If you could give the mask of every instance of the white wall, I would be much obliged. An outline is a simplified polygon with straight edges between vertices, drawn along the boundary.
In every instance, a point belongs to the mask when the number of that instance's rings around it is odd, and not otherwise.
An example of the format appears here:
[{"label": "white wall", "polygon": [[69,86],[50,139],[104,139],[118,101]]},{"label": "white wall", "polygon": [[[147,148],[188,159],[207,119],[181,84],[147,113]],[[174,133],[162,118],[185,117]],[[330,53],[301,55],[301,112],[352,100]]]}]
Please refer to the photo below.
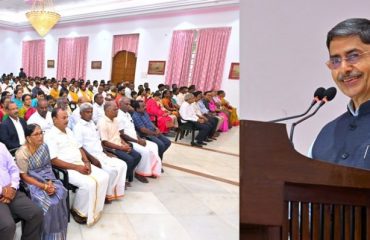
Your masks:
[{"label": "white wall", "polygon": [[12,31],[0,29],[0,50],[1,54],[0,61],[0,76],[4,73],[8,74],[9,73],[13,71],[14,75],[18,75],[19,71],[19,69],[21,66],[21,58],[22,50],[20,41],[18,33]]},{"label": "white wall", "polygon": [[[140,33],[139,42],[135,81],[136,85],[148,82],[151,88],[155,90],[159,83],[164,83],[165,79],[165,75],[147,75],[148,60],[168,60],[171,39],[173,30],[186,29],[191,29],[213,27],[220,27],[231,26],[232,30],[227,53],[223,79],[222,88],[226,91],[227,97],[232,104],[239,108],[239,80],[227,80],[231,62],[239,62],[239,10],[231,10],[222,12],[208,13],[186,15],[182,14],[175,17],[166,17],[137,20],[86,26],[55,28],[45,37],[46,41],[45,60],[52,59],[57,60],[58,38],[65,37],[88,36],[89,40],[87,72],[87,79],[93,80],[98,79],[102,79],[109,80],[111,76],[112,50],[113,35],[123,34]],[[34,31],[20,33],[20,39],[23,40],[39,39]],[[102,70],[94,70],[90,69],[90,64],[92,60],[102,60]],[[50,69],[45,67],[46,76],[51,77],[56,76],[56,68]]]},{"label": "white wall", "polygon": [[[356,0],[351,2],[344,0],[329,0],[325,1],[315,0],[288,0],[280,1],[258,0],[249,0],[241,2],[241,51],[241,89],[242,93],[241,98],[241,115],[243,119],[268,120],[297,114],[303,112],[308,106],[317,87],[321,86],[325,87],[334,86],[330,73],[325,64],[328,58],[328,53],[325,45],[327,32],[339,22],[348,18],[357,17],[370,18],[370,0]],[[348,99],[342,94],[338,93],[336,99],[322,108],[315,117],[297,126],[295,136],[295,146],[298,151],[305,153],[323,125],[345,111]]]}]

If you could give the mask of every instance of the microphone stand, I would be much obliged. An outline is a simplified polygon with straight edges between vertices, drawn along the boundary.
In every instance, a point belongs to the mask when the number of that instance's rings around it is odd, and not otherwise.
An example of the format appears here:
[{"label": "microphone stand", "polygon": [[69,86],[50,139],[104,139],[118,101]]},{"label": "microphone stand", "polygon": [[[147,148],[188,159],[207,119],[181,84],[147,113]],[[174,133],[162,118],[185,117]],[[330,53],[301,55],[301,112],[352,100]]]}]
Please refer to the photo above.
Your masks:
[{"label": "microphone stand", "polygon": [[293,146],[294,146],[293,139],[294,132],[295,126],[306,120],[316,114],[321,107],[325,104],[325,102],[321,102],[319,106],[310,114],[293,123],[291,128],[290,131],[289,139]]},{"label": "microphone stand", "polygon": [[295,118],[301,117],[307,114],[312,108],[316,103],[316,100],[314,100],[311,104],[310,106],[304,113],[293,116],[277,119],[269,121],[267,122],[275,123],[280,122],[285,120],[289,120]]}]

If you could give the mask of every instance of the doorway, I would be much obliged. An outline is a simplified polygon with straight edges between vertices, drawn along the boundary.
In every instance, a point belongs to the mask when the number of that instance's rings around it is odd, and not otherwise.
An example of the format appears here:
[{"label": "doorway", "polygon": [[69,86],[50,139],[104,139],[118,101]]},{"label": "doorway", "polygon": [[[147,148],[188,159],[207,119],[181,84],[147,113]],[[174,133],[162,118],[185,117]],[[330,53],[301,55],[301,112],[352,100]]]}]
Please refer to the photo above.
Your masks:
[{"label": "doorway", "polygon": [[135,78],[136,63],[137,59],[134,53],[133,52],[123,51],[119,51],[113,58],[112,71],[112,75],[111,80],[113,84],[117,84],[128,81],[129,82],[134,82]]}]

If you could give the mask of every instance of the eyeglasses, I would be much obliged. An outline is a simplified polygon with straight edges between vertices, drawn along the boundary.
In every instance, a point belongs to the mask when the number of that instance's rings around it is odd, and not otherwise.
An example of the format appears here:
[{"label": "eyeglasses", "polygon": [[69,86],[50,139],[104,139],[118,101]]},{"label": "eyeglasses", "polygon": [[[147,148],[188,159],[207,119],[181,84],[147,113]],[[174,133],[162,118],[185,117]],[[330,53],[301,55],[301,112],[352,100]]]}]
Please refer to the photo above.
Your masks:
[{"label": "eyeglasses", "polygon": [[342,58],[337,56],[333,57],[331,57],[327,63],[326,63],[330,70],[335,70],[341,67],[343,61],[346,61],[347,63],[352,65],[358,63],[361,59],[363,55],[370,53],[370,51],[366,51],[361,53],[355,52],[349,53],[346,58]]},{"label": "eyeglasses", "polygon": [[33,136],[37,137],[43,135],[44,135],[45,131],[40,131],[42,132],[35,133],[30,135]]}]

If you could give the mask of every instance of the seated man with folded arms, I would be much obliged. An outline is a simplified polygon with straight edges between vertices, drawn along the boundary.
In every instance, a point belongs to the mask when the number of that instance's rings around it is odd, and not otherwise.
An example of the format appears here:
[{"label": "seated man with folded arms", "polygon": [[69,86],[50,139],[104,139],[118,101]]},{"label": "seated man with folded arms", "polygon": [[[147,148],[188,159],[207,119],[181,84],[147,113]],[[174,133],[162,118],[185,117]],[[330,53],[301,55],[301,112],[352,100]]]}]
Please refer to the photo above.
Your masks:
[{"label": "seated man with folded arms", "polygon": [[26,140],[25,137],[25,131],[27,123],[26,122],[23,118],[19,118],[18,115],[19,110],[15,102],[10,102],[9,104],[5,106],[5,110],[8,112],[9,116],[6,120],[3,121],[0,127],[0,141],[4,143],[9,150],[17,148],[24,144]]},{"label": "seated man with folded arms", "polygon": [[201,118],[203,117],[198,117],[195,111],[195,110],[191,104],[194,103],[195,99],[194,95],[191,93],[187,93],[184,98],[184,101],[180,107],[180,108],[179,112],[182,119],[180,120],[184,123],[192,124],[199,132],[197,136],[195,138],[196,142],[192,142],[191,145],[193,146],[202,147],[202,145],[206,145],[205,141],[206,142],[208,142],[212,141],[207,138],[211,137],[212,133],[211,131],[211,127],[205,123],[205,119]]},{"label": "seated man with folded arms", "polygon": [[133,108],[131,106],[131,100],[126,97],[122,97],[119,101],[119,109],[117,118],[119,123],[119,128],[121,136],[125,141],[132,143],[134,150],[138,151],[141,154],[142,158],[136,170],[136,174],[141,176],[154,177],[160,176],[162,167],[161,160],[158,154],[158,147],[155,143],[145,139],[138,137],[130,112],[133,112]]},{"label": "seated man with folded arms", "polygon": [[13,240],[16,229],[16,224],[14,221],[13,216],[22,220],[22,239],[30,239],[35,240],[41,239],[43,222],[43,210],[36,205],[22,192],[18,190],[20,177],[19,170],[14,161],[12,156],[6,148],[4,144],[0,143],[0,238],[4,240]]},{"label": "seated man with folded arms", "polygon": [[[139,133],[140,136],[145,138],[157,144],[158,148],[159,155],[163,163],[163,156],[164,152],[168,149],[171,144],[171,141],[167,139],[164,135],[162,135],[159,129],[152,123],[148,114],[146,111],[146,107],[144,102],[142,101],[133,101],[132,105],[135,111],[132,115],[132,118],[134,122],[135,127]],[[163,173],[163,168],[162,171]]]},{"label": "seated man with folded arms", "polygon": [[107,172],[109,176],[108,188],[106,196],[106,202],[108,203],[121,197],[124,195],[126,174],[127,170],[127,166],[125,162],[118,159],[107,156],[103,151],[102,144],[100,138],[99,133],[96,126],[92,120],[93,112],[93,107],[91,103],[84,103],[80,105],[80,109],[81,119],[79,119],[73,131],[74,135],[76,139],[82,146],[92,163],[93,164]]},{"label": "seated man with folded arms", "polygon": [[105,171],[91,164],[80,144],[76,140],[71,130],[67,127],[68,123],[68,115],[66,111],[60,108],[55,108],[52,112],[52,117],[54,124],[53,128],[46,132],[45,137],[45,143],[49,146],[50,156],[53,165],[63,169],[67,169],[69,176],[69,182],[78,187],[71,211],[72,215],[77,222],[81,224],[87,223],[87,225],[92,225],[99,219],[103,208],[107,191],[109,176]]},{"label": "seated man with folded arms", "polygon": [[[118,107],[114,101],[107,101],[104,106],[105,116],[100,119],[97,126],[98,128],[103,146],[120,159],[126,162],[127,166],[127,171],[126,175],[127,181],[126,186],[130,187],[133,180],[134,174],[135,169],[141,160],[141,155],[136,151],[127,143],[120,137],[117,115],[118,113]],[[140,181],[145,182],[149,181],[144,177],[140,177],[136,176]]]},{"label": "seated man with folded arms", "polygon": [[48,103],[46,99],[39,100],[37,110],[34,114],[30,115],[32,116],[28,119],[27,123],[28,125],[33,124],[38,124],[44,132],[52,128],[53,127],[53,123],[51,115],[51,112],[48,111]]}]

